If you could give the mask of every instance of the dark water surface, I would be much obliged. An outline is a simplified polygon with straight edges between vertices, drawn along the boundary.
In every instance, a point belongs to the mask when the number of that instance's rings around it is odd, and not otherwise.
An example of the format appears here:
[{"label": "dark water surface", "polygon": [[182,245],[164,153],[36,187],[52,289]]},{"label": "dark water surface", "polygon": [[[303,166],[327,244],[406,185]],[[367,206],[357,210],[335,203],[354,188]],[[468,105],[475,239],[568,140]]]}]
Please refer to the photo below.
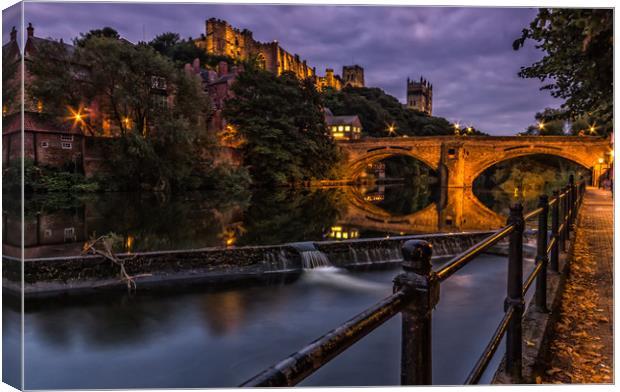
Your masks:
[{"label": "dark water surface", "polygon": [[[57,389],[77,388],[234,387],[305,345],[392,292],[392,280],[399,270],[352,272],[329,267],[306,271],[294,283],[213,291],[153,295],[139,292],[131,297],[125,295],[79,298],[62,298],[44,301],[27,301],[25,319],[25,369],[26,389]],[[502,316],[506,274],[506,257],[484,255],[442,284],[440,302],[433,314],[433,367],[435,384],[462,384]],[[395,385],[399,383],[401,316],[396,316],[303,382],[307,386],[366,385]],[[10,340],[19,338],[19,310],[5,307],[4,329]],[[532,267],[531,259],[526,262],[526,274]]]},{"label": "dark water surface", "polygon": [[[46,195],[26,201],[25,224],[25,257],[30,258],[79,255],[85,242],[89,239],[110,233],[117,233],[122,239],[116,250],[129,252],[252,245],[271,245],[292,242],[330,240],[439,232],[451,232],[494,229],[504,224],[509,204],[517,200],[517,196],[480,189],[464,191],[439,189],[430,185],[414,187],[398,185],[357,188],[348,187],[266,191],[249,194],[227,195],[208,193],[196,193],[172,196],[131,193],[108,193],[74,198],[62,195]],[[4,239],[4,255],[19,256],[20,236],[12,235],[20,232],[20,215],[11,213],[7,207],[3,213]],[[526,200],[526,209],[534,208],[535,197]]]}]

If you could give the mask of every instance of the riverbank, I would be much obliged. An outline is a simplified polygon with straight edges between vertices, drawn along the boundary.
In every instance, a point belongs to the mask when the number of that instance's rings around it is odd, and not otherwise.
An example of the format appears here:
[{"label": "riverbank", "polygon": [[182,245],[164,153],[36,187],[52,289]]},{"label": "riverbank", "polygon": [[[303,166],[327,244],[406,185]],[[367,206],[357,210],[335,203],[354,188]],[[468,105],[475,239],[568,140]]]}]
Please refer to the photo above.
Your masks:
[{"label": "riverbank", "polygon": [[589,187],[586,193],[576,226],[573,256],[560,310],[560,317],[553,330],[548,356],[543,373],[537,378],[537,382],[546,383],[613,383],[613,255],[613,200],[610,192]]}]

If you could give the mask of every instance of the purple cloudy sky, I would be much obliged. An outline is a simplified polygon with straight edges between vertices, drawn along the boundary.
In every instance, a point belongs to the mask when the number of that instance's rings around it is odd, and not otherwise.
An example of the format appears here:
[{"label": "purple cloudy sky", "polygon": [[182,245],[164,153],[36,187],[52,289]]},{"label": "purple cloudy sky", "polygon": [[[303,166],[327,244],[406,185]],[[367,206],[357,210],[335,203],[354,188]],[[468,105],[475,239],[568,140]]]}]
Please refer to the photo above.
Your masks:
[{"label": "purple cloudy sky", "polygon": [[[322,74],[327,66],[340,72],[342,65],[357,63],[365,67],[366,85],[380,87],[404,103],[406,78],[418,78],[422,75],[434,84],[434,114],[464,124],[471,124],[490,134],[511,134],[521,131],[534,122],[534,113],[548,107],[558,107],[561,102],[538,90],[540,81],[519,79],[516,75],[521,66],[528,65],[540,58],[543,54],[531,44],[519,51],[513,51],[511,45],[536,14],[536,10],[528,8],[470,8],[347,6],[307,6],[187,4],[25,3],[25,23],[32,22],[37,36],[68,40],[91,29],[110,25],[129,41],[149,40],[158,34],[168,31],[178,32],[183,37],[197,37],[204,32],[204,21],[211,16],[225,19],[235,26],[252,30],[256,39],[263,41],[278,40],[285,49],[304,58]],[[4,12],[3,30],[5,43],[16,13]]]}]

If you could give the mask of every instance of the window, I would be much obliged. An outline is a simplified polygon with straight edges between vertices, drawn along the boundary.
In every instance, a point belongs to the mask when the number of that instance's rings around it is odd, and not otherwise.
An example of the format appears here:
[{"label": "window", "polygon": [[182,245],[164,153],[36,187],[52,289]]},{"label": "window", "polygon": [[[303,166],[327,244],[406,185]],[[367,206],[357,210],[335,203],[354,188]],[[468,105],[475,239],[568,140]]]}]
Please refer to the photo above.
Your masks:
[{"label": "window", "polygon": [[68,228],[64,228],[64,240],[74,240],[75,238],[75,231],[74,227],[70,227]]},{"label": "window", "polygon": [[52,230],[50,229],[45,229],[44,232],[44,237],[48,238],[52,236]]},{"label": "window", "polygon": [[340,125],[342,126],[338,126],[338,131],[340,132],[344,131],[344,126]]},{"label": "window", "polygon": [[73,141],[73,135],[61,135],[60,138],[61,141],[65,141],[69,142]]},{"label": "window", "polygon": [[352,128],[348,125],[346,126],[345,127],[345,131],[349,132],[351,129]]},{"label": "window", "polygon": [[49,143],[46,141],[42,141],[40,144],[41,148],[47,148],[49,147]]},{"label": "window", "polygon": [[167,87],[166,79],[162,77],[155,76],[151,76],[151,87],[154,89],[165,90]]},{"label": "window", "polygon": [[72,143],[64,142],[62,142],[61,145],[62,149],[72,149]]}]

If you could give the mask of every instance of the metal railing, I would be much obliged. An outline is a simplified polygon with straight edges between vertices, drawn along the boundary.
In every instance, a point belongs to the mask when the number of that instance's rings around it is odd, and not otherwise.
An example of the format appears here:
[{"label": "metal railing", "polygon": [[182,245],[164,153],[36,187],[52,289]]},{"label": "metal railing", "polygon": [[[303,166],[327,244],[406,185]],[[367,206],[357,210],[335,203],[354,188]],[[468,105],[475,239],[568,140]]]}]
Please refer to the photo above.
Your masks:
[{"label": "metal railing", "polygon": [[[432,385],[432,310],[439,301],[440,284],[483,252],[501,240],[508,237],[509,242],[507,294],[504,304],[504,316],[464,383],[475,384],[479,382],[500,344],[506,334],[506,369],[514,379],[519,380],[522,374],[522,319],[525,306],[524,297],[531,286],[535,285],[534,302],[536,311],[547,312],[547,275],[548,269],[555,273],[559,272],[559,253],[566,250],[566,244],[585,191],[585,181],[575,185],[571,174],[568,186],[554,192],[551,200],[545,195],[540,196],[538,208],[524,215],[522,204],[512,205],[506,226],[450,260],[438,272],[431,269],[432,245],[424,240],[408,240],[402,246],[403,260],[402,264],[403,272],[395,277],[392,294],[333,330],[242,384],[241,387],[275,387],[296,385],[349,347],[400,312],[402,316],[401,385]],[[535,267],[523,282],[523,237],[525,221],[538,217],[537,246]],[[548,217],[551,208],[551,236],[548,235]]]}]

